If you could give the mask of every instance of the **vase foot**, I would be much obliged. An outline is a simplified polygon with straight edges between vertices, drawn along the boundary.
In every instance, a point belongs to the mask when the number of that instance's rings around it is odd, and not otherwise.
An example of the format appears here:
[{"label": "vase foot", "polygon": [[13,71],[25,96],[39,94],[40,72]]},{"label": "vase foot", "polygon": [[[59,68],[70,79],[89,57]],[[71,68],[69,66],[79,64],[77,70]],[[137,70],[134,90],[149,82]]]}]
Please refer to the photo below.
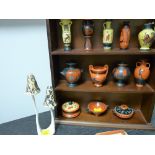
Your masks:
[{"label": "vase foot", "polygon": [[122,87],[126,84],[122,83],[117,83],[116,82],[117,86]]},{"label": "vase foot", "polygon": [[96,84],[95,82],[94,86],[97,87],[102,87],[102,84]]},{"label": "vase foot", "polygon": [[77,84],[74,84],[72,83],[67,85],[72,88],[73,87],[77,86]]},{"label": "vase foot", "polygon": [[140,84],[136,84],[137,87],[141,88],[145,85]]},{"label": "vase foot", "polygon": [[142,47],[139,49],[143,52],[147,51],[146,52],[149,50],[150,50],[150,48]]}]

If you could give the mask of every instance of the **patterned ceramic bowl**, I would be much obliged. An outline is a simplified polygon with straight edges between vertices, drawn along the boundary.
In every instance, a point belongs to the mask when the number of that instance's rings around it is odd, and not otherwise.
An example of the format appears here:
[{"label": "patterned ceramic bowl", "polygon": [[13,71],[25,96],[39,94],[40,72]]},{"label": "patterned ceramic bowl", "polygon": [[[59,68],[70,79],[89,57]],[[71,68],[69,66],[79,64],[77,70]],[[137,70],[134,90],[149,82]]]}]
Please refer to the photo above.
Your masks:
[{"label": "patterned ceramic bowl", "polygon": [[107,110],[108,106],[102,102],[97,101],[93,101],[88,104],[88,108],[89,112],[90,112],[96,115],[97,116],[101,115],[103,113]]},{"label": "patterned ceramic bowl", "polygon": [[133,109],[128,107],[129,106],[122,104],[124,105],[116,106],[113,110],[114,114],[120,118],[125,119],[131,118],[133,116],[134,112],[134,110]]}]

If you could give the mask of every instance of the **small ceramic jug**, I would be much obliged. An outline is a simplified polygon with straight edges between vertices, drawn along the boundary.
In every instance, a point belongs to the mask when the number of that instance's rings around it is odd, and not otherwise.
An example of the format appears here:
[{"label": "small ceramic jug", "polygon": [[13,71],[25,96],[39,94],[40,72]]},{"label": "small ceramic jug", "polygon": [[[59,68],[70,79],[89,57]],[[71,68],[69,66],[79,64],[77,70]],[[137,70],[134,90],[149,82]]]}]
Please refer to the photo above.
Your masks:
[{"label": "small ceramic jug", "polygon": [[150,48],[155,38],[155,31],[153,29],[153,24],[151,23],[147,23],[149,24],[144,24],[144,28],[138,35],[139,43],[141,47],[140,46],[140,50],[145,51],[150,50]]},{"label": "small ceramic jug", "polygon": [[130,40],[130,32],[131,34],[130,30],[129,23],[128,21],[124,21],[124,24],[121,30],[120,39],[120,49],[128,49]]},{"label": "small ceramic jug", "polygon": [[141,61],[136,63],[136,67],[134,72],[134,76],[136,81],[136,86],[139,87],[143,87],[145,83],[145,80],[147,80],[150,74],[150,63],[147,62],[143,60],[141,60]]},{"label": "small ceramic jug", "polygon": [[127,82],[131,74],[130,70],[127,66],[129,65],[122,63],[118,64],[118,67],[114,68],[113,73],[114,78],[117,82],[117,85],[120,86],[124,86]]},{"label": "small ceramic jug", "polygon": [[83,20],[82,27],[83,34],[85,39],[84,48],[86,50],[92,50],[92,43],[91,39],[93,35],[94,31],[94,24],[93,20]]},{"label": "small ceramic jug", "polygon": [[69,88],[70,87],[74,87],[78,84],[77,83],[79,80],[80,79],[82,70],[76,67],[77,63],[73,62],[66,63],[67,67],[65,68],[64,69],[62,72],[60,72],[65,78],[67,80]]},{"label": "small ceramic jug", "polygon": [[60,19],[62,20],[58,23],[61,25],[62,29],[62,35],[64,46],[64,51],[70,51],[71,49],[71,27],[72,21],[69,19]]},{"label": "small ceramic jug", "polygon": [[104,82],[107,76],[109,67],[108,66],[108,65],[101,66],[97,66],[89,65],[89,72],[94,85],[94,86],[99,87],[101,87],[103,82]]},{"label": "small ceramic jug", "polygon": [[112,23],[111,20],[107,20],[103,25],[104,29],[103,30],[103,41],[104,49],[111,49],[113,40],[113,35],[114,31],[111,26]]}]

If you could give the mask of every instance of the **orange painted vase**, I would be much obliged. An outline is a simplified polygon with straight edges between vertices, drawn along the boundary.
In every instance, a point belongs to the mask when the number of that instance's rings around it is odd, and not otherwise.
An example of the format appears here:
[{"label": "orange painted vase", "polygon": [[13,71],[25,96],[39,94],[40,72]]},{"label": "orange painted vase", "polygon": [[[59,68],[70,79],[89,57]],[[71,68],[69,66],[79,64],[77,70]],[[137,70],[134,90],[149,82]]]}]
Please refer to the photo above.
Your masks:
[{"label": "orange painted vase", "polygon": [[70,87],[74,87],[78,84],[77,83],[79,80],[80,79],[82,70],[76,67],[77,65],[78,64],[74,62],[73,62],[66,63],[67,67],[65,68],[64,69],[62,72],[60,72],[65,78],[68,83],[68,86]]},{"label": "orange painted vase", "polygon": [[136,67],[134,72],[134,76],[136,81],[136,86],[139,87],[143,87],[145,83],[145,80],[147,80],[150,74],[150,63],[147,62],[143,60],[140,61],[136,63]]},{"label": "orange painted vase", "polygon": [[97,66],[89,65],[89,72],[94,85],[94,86],[99,87],[101,87],[103,82],[104,82],[107,76],[109,67],[108,66],[108,65],[101,66]]},{"label": "orange painted vase", "polygon": [[130,40],[130,32],[131,34],[130,30],[129,23],[128,21],[125,21],[123,26],[121,30],[120,39],[120,49],[128,49]]},{"label": "orange painted vase", "polygon": [[122,63],[121,63],[117,65],[119,66],[115,68],[114,67],[113,74],[114,78],[117,82],[117,85],[120,86],[124,86],[128,81],[130,77],[131,73],[129,68],[127,66],[129,65]]}]

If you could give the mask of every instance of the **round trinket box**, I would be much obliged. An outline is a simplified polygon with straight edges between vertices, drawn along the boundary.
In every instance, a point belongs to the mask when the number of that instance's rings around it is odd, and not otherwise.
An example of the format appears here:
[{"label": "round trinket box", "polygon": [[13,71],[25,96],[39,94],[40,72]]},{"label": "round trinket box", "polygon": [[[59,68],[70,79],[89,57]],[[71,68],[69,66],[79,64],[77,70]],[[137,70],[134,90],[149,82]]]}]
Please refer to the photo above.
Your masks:
[{"label": "round trinket box", "polygon": [[62,109],[64,112],[73,113],[71,112],[75,112],[80,109],[78,108],[80,107],[78,103],[73,101],[67,101],[69,102],[65,102],[62,106]]},{"label": "round trinket box", "polygon": [[69,102],[65,102],[62,106],[62,114],[64,117],[71,118],[77,117],[80,113],[79,107],[80,109],[80,107],[78,103],[73,101],[67,101]]},{"label": "round trinket box", "polygon": [[125,119],[131,118],[132,117],[134,113],[134,109],[130,108],[126,105],[125,104],[121,104],[123,105],[117,106],[113,109],[114,114],[120,118]]}]

